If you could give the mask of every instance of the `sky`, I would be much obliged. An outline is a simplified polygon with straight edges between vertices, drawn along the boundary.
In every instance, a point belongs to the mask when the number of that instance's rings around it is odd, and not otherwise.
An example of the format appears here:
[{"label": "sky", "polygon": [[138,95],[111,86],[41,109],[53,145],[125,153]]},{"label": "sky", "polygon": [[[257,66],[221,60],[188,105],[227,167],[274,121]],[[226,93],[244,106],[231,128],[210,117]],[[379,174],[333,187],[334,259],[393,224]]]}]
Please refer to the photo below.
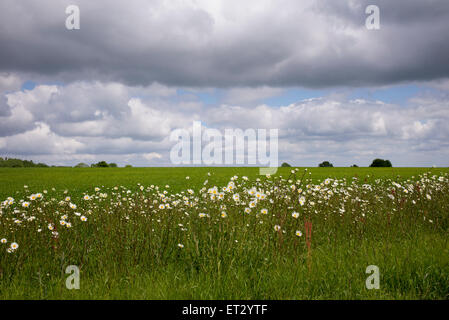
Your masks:
[{"label": "sky", "polygon": [[[279,129],[279,161],[298,166],[316,166],[325,159],[337,166],[368,166],[374,158],[388,159],[396,166],[449,166],[449,0],[353,0],[277,1],[257,0],[169,0],[90,1],[86,0],[1,0],[0,5],[0,156],[27,159],[52,165],[74,165],[80,162],[93,163],[103,160],[123,165],[146,166],[170,166],[171,134],[176,128],[191,130],[193,121],[201,121],[204,128],[224,129]],[[66,7],[77,4],[80,11],[80,29],[71,31],[66,28]],[[379,6],[380,28],[372,31],[365,26],[367,5]]]}]

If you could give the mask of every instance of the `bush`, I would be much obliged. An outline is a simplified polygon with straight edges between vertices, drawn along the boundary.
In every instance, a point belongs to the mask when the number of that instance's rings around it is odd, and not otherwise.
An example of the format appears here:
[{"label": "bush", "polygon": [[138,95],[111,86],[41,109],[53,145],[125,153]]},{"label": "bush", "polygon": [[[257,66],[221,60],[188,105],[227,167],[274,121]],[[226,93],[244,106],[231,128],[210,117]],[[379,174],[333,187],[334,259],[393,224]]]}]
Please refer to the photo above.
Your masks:
[{"label": "bush", "polygon": [[392,165],[390,161],[388,160],[379,159],[375,159],[370,166],[371,167],[392,167]]},{"label": "bush", "polygon": [[101,161],[95,164],[92,164],[91,167],[109,167],[109,166],[106,161]]},{"label": "bush", "polygon": [[291,167],[291,165],[285,162],[283,163],[282,163],[281,167]]},{"label": "bush", "polygon": [[354,164],[350,167],[358,167],[358,165]]},{"label": "bush", "polygon": [[19,167],[48,167],[48,165],[41,163],[36,164],[31,160],[24,160],[12,158],[4,158],[0,157],[0,167],[14,167],[12,168]]},{"label": "bush", "polygon": [[75,164],[75,168],[85,168],[90,167],[85,163],[78,163],[76,166]]},{"label": "bush", "polygon": [[333,167],[333,164],[328,161],[325,161],[321,163],[317,166],[322,167]]},{"label": "bush", "polygon": [[115,163],[109,163],[109,167],[117,168],[119,166]]}]

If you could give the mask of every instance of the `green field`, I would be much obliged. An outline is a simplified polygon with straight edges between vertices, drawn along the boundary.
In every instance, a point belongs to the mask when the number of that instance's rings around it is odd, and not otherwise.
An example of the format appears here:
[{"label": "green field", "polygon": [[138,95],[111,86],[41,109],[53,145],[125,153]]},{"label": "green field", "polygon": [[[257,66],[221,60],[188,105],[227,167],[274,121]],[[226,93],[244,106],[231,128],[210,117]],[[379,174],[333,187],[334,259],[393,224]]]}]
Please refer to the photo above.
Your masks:
[{"label": "green field", "polygon": [[[320,168],[282,168],[272,177],[259,176],[256,168],[0,168],[0,239],[5,239],[6,243],[0,243],[0,299],[341,299],[449,299],[449,169],[431,168]],[[80,290],[66,289],[66,268],[71,264],[80,268]],[[368,265],[379,266],[380,289],[367,290],[365,282],[369,275],[365,272]],[[14,242],[19,245],[17,249],[11,249]]]}]

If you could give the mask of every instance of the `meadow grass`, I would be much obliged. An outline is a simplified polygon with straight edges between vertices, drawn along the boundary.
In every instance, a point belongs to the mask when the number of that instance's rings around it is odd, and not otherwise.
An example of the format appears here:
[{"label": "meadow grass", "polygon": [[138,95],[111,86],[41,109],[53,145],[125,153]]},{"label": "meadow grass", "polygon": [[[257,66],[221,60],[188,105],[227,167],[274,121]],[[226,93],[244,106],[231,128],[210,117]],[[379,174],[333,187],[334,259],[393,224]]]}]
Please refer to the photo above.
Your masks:
[{"label": "meadow grass", "polygon": [[[0,191],[1,199],[0,236],[8,242],[0,245],[0,298],[5,299],[447,299],[449,295],[449,196],[448,169],[407,168],[282,168],[272,177],[258,176],[258,168],[33,168],[29,169],[0,169]],[[80,269],[80,290],[68,290],[65,285],[67,265],[77,265]],[[380,272],[380,289],[367,290],[365,268],[370,265],[378,265]],[[13,241],[20,246],[11,251]]]}]

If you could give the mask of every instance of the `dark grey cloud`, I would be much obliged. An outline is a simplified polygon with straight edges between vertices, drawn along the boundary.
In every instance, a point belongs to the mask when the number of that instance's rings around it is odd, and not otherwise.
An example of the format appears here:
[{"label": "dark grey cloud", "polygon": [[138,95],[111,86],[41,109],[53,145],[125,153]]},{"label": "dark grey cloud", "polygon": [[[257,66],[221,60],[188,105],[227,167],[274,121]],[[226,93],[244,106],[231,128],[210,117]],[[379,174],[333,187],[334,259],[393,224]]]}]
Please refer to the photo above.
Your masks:
[{"label": "dark grey cloud", "polygon": [[[68,82],[78,80],[116,81],[130,85],[149,85],[155,81],[172,86],[227,87],[250,86],[304,86],[308,87],[381,85],[418,80],[433,80],[449,76],[449,43],[445,35],[449,34],[449,4],[448,0],[344,1],[244,1],[182,1],[98,1],[2,0],[0,6],[0,71],[25,74],[28,78]],[[76,31],[65,30],[65,7],[70,4],[78,4],[81,11],[81,29]],[[371,31],[365,29],[365,7],[369,4],[377,4],[381,10],[381,30]]]}]

